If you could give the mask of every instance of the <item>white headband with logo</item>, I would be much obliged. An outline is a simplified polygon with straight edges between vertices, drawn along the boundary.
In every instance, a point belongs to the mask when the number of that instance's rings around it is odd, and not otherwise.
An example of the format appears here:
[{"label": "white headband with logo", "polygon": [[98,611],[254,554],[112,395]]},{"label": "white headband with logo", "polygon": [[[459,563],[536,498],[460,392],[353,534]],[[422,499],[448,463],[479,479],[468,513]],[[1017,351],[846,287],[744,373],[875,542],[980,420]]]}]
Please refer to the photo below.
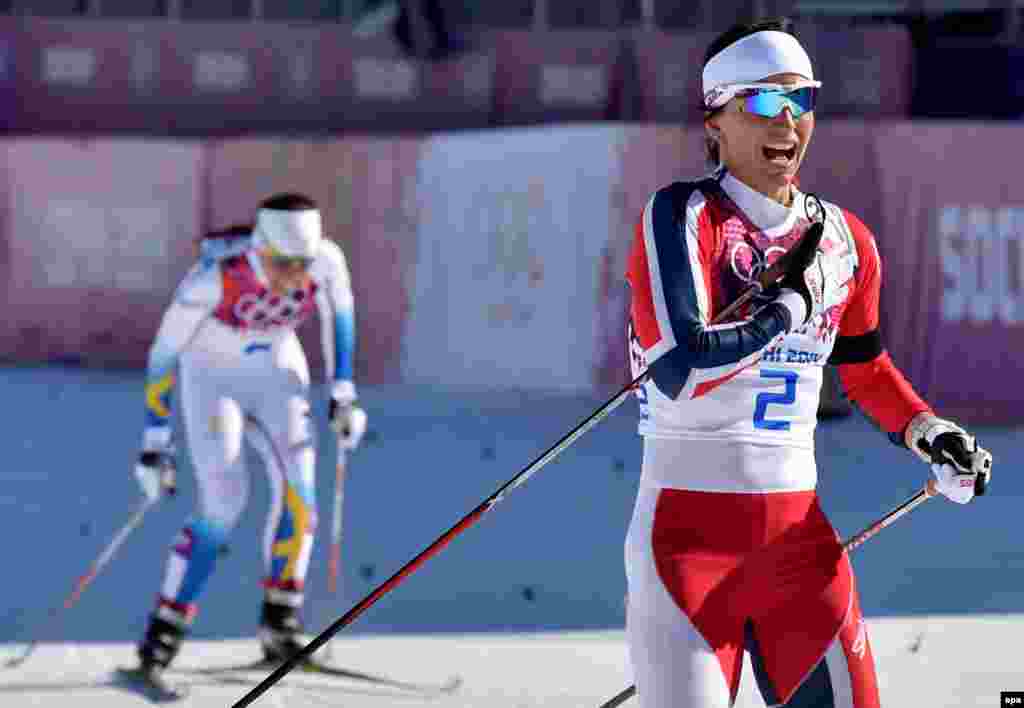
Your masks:
[{"label": "white headband with logo", "polygon": [[316,256],[322,236],[322,222],[319,209],[305,209],[296,211],[264,209],[258,209],[256,222],[255,235],[258,243],[267,243],[283,255],[299,257],[312,258]]},{"label": "white headband with logo", "polygon": [[772,30],[765,30],[743,37],[714,56],[703,69],[702,86],[705,108],[718,107],[728,85],[753,83],[761,81],[768,76],[784,73],[793,73],[813,81],[813,70],[809,56],[796,38],[789,33]]}]

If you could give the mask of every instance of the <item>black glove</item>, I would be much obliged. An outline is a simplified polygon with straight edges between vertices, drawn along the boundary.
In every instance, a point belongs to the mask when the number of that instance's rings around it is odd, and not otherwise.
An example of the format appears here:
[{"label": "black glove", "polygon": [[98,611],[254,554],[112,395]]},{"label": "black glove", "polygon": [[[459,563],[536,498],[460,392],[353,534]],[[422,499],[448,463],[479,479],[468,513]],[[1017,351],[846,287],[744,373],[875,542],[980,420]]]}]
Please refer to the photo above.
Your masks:
[{"label": "black glove", "polygon": [[991,475],[992,456],[988,451],[978,446],[976,440],[955,432],[945,432],[936,436],[929,450],[934,465],[947,465],[959,476],[973,478],[975,496],[985,495]]},{"label": "black glove", "polygon": [[[940,483],[944,494],[961,503],[969,501],[971,496],[979,496],[985,494],[992,472],[992,454],[978,444],[976,438],[951,421],[937,417],[929,413],[920,413],[912,419],[904,434],[904,443],[924,461],[930,464]],[[973,480],[973,495],[968,496],[961,488]]]},{"label": "black glove", "polygon": [[816,222],[808,227],[807,231],[793,249],[781,258],[787,258],[784,273],[777,283],[778,289],[787,288],[796,291],[803,298],[806,308],[806,315],[804,323],[810,321],[821,308],[819,304],[823,301],[823,279],[811,268],[815,263],[819,245],[824,232],[824,222]]}]

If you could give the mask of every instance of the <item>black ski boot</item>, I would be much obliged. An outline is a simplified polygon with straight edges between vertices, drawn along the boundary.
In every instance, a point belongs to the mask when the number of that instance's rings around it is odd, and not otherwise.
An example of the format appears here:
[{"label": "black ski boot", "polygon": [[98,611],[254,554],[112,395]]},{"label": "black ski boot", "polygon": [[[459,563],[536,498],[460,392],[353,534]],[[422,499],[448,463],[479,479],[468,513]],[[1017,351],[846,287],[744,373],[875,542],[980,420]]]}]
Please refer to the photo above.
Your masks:
[{"label": "black ski boot", "polygon": [[150,622],[144,637],[137,650],[140,661],[138,667],[131,669],[118,669],[120,677],[153,702],[168,702],[182,699],[188,694],[185,690],[168,682],[164,676],[164,671],[179,652],[186,631],[187,621],[173,610],[164,605],[151,615]]},{"label": "black ski boot", "polygon": [[306,645],[302,640],[303,629],[299,616],[299,611],[297,607],[272,601],[268,598],[262,605],[260,625],[260,636],[265,662],[279,664],[299,652]]}]

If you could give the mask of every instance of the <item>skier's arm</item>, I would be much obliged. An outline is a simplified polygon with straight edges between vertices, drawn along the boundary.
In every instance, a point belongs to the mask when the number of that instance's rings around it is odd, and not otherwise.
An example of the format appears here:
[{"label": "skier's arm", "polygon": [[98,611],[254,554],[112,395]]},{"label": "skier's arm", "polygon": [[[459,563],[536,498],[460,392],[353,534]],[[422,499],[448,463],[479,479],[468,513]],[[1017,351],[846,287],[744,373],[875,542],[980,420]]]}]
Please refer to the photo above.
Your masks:
[{"label": "skier's arm", "polygon": [[709,324],[713,317],[710,289],[712,275],[709,266],[714,236],[703,194],[692,185],[678,183],[659,191],[651,198],[636,229],[627,267],[627,276],[632,292],[631,316],[635,332],[645,352],[652,379],[663,393],[672,398],[693,398],[703,395],[758,361],[763,350],[780,335],[803,323],[807,309],[802,296],[785,288],[777,299],[765,305],[743,321],[714,325]]},{"label": "skier's arm", "polygon": [[145,388],[145,426],[143,450],[158,450],[166,448],[170,440],[170,424],[176,367],[180,354],[185,350],[197,331],[199,326],[214,310],[221,298],[221,285],[219,268],[215,266],[203,267],[197,265],[188,274],[179,286],[170,305],[164,313],[157,333],[148,354]]},{"label": "skier's arm", "polygon": [[327,378],[330,383],[330,398],[328,416],[330,426],[338,436],[339,449],[354,450],[359,445],[367,426],[367,415],[355,402],[357,397],[353,372],[355,337],[354,303],[349,272],[344,255],[339,247],[332,242],[324,241],[322,255],[317,261],[315,277],[320,285],[317,296]]},{"label": "skier's arm", "polygon": [[881,275],[881,265],[874,237],[864,224],[852,214],[843,212],[853,234],[860,266],[855,277],[855,292],[843,315],[838,335],[829,363],[835,364],[847,394],[854,401],[887,432],[901,435],[916,414],[932,411],[897,368],[883,346],[879,328],[879,306]]},{"label": "skier's arm", "polygon": [[331,242],[323,242],[323,251],[318,264],[320,272],[316,274],[319,287],[316,298],[321,326],[321,335],[326,371],[326,380],[330,383],[331,398],[342,405],[350,405],[357,397],[354,383],[355,319],[353,298],[348,267],[342,250]]},{"label": "skier's arm", "polygon": [[992,456],[966,431],[951,421],[937,417],[930,408],[916,393],[883,349],[878,329],[878,309],[881,274],[880,260],[872,234],[857,218],[847,214],[863,266],[857,276],[857,291],[844,316],[830,362],[838,364],[840,376],[850,398],[854,400],[887,431],[892,442],[908,448],[932,467],[943,495],[961,504],[984,492],[991,476]]}]

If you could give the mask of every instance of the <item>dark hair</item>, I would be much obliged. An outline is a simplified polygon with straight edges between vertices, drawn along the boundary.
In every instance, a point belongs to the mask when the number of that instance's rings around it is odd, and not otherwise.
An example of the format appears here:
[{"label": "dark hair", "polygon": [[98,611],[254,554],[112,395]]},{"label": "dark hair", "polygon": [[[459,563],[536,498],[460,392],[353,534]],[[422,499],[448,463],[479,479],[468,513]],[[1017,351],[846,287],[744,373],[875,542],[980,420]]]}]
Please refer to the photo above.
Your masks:
[{"label": "dark hair", "polygon": [[245,236],[251,233],[255,227],[252,223],[245,224],[241,223],[237,223],[222,229],[218,229],[210,231],[203,235],[202,238],[236,238]]},{"label": "dark hair", "polygon": [[265,209],[281,211],[299,211],[317,208],[316,204],[313,199],[303,194],[297,193],[280,193],[272,196],[264,200],[260,203],[260,208]]},{"label": "dark hair", "polygon": [[251,234],[255,227],[252,223],[247,224],[237,223],[222,229],[211,230],[193,239],[193,247],[195,255],[198,257],[202,250],[204,241],[222,239],[220,240],[231,241]]},{"label": "dark hair", "polygon": [[[734,25],[713,40],[706,50],[702,67],[706,67],[709,61],[722,51],[742,38],[761,31],[780,31],[796,36],[793,22],[787,17],[774,17],[747,23],[739,23]],[[706,158],[712,167],[717,166],[720,158],[718,142],[705,135]],[[705,118],[716,113],[718,109],[711,111],[705,111]]]}]

